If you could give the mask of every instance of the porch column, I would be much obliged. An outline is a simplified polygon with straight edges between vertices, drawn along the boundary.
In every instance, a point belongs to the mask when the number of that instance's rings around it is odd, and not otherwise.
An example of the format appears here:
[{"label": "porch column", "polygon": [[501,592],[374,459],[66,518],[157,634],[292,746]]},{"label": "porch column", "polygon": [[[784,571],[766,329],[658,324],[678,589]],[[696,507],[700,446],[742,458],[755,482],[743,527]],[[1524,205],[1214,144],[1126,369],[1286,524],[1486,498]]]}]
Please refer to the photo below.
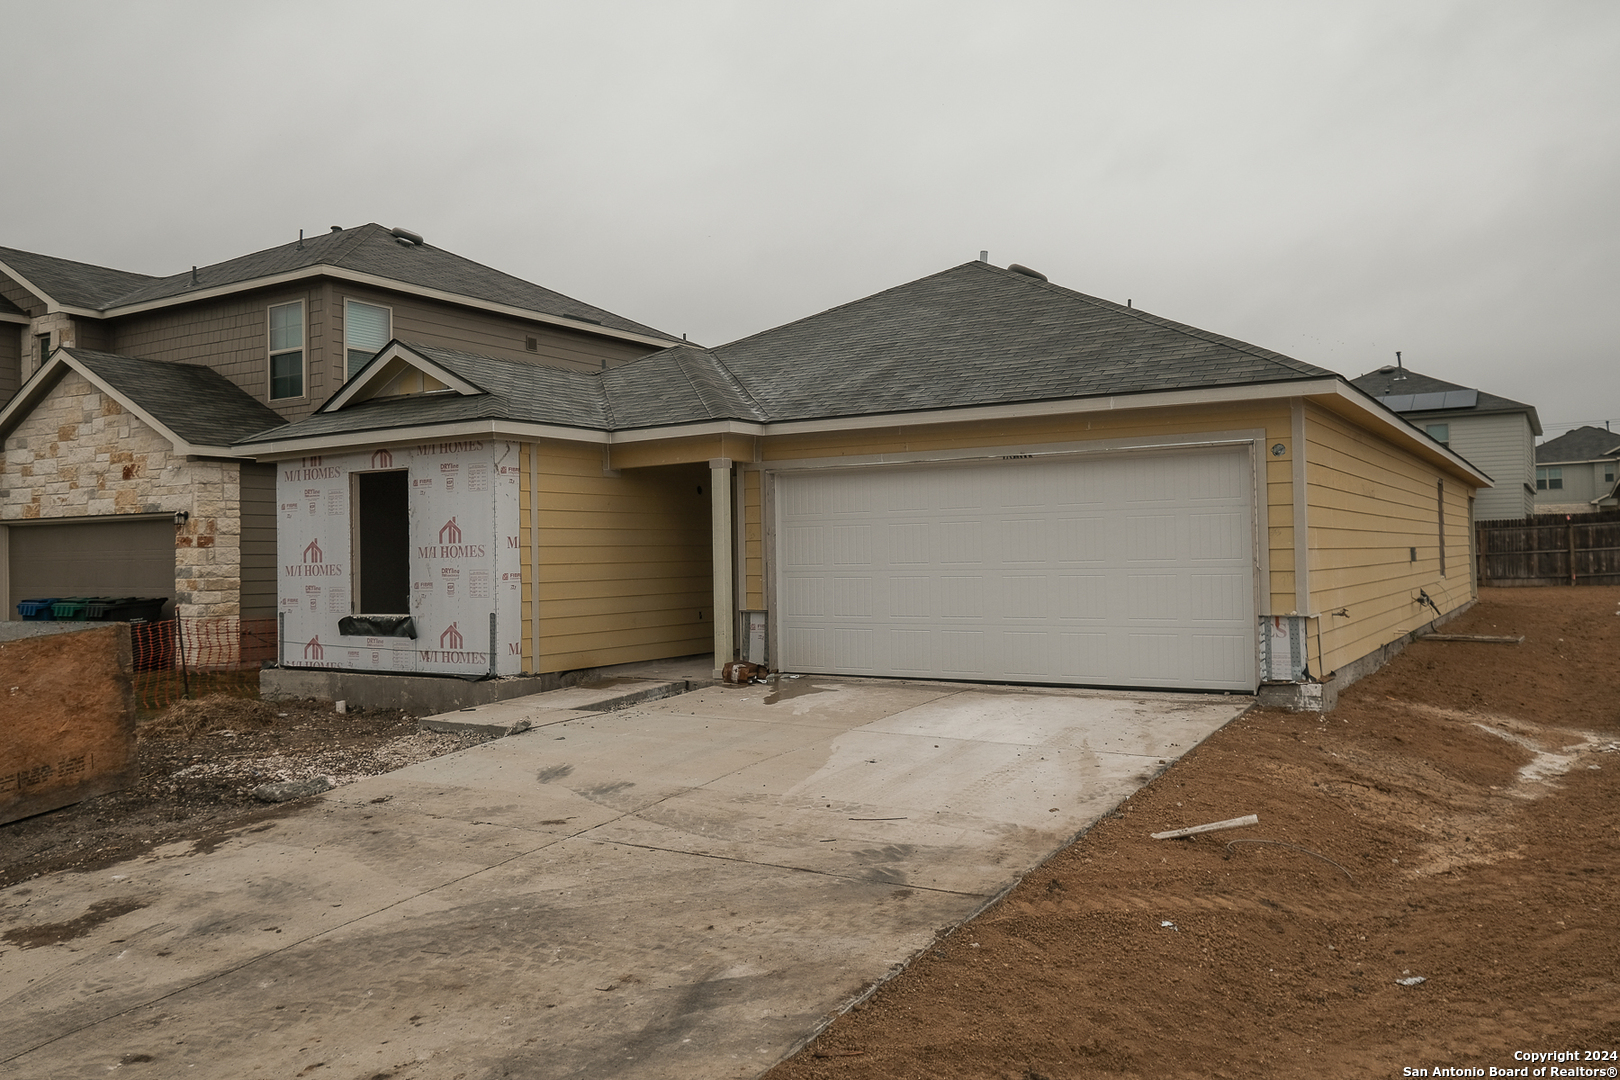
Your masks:
[{"label": "porch column", "polygon": [[733,590],[733,516],[731,490],[732,458],[713,458],[709,463],[711,474],[711,531],[713,601],[714,677],[719,679],[722,666],[733,659],[735,647],[734,639],[735,605]]}]

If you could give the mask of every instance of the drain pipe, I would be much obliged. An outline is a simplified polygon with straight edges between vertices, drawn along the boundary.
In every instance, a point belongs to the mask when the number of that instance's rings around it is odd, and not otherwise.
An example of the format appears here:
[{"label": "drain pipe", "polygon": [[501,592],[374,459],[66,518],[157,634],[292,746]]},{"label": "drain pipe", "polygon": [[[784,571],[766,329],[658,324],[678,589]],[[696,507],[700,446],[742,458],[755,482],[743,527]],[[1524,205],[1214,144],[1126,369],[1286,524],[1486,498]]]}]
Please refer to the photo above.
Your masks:
[{"label": "drain pipe", "polygon": [[285,666],[284,660],[285,642],[285,627],[286,611],[278,612],[278,636],[277,665],[279,669]]},{"label": "drain pipe", "polygon": [[493,610],[489,616],[489,662],[488,677],[492,679],[496,678],[497,656],[497,620],[496,614]]}]

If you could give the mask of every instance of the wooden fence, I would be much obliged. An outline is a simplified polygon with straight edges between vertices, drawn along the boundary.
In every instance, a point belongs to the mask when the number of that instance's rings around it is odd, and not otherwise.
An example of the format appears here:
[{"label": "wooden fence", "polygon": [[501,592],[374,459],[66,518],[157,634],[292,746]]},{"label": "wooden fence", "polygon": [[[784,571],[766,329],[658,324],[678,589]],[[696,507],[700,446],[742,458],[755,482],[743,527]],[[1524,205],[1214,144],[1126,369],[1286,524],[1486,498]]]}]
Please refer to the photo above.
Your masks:
[{"label": "wooden fence", "polygon": [[1547,514],[1522,519],[1476,522],[1476,546],[1480,584],[1494,586],[1581,585],[1620,585],[1620,511],[1574,516]]}]

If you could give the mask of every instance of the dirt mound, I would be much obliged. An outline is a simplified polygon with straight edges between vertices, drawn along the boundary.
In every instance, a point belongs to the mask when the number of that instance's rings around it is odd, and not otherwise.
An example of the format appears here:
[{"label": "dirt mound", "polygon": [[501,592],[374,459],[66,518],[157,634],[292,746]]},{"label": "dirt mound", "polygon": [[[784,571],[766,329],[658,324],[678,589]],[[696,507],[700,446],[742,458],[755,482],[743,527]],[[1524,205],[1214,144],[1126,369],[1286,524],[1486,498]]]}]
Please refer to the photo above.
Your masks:
[{"label": "dirt mound", "polygon": [[[163,713],[140,726],[138,734],[143,739],[193,739],[200,735],[231,730],[265,730],[277,726],[279,706],[258,700],[213,693],[201,699],[178,702]],[[279,716],[286,717],[290,713],[282,711]]]}]

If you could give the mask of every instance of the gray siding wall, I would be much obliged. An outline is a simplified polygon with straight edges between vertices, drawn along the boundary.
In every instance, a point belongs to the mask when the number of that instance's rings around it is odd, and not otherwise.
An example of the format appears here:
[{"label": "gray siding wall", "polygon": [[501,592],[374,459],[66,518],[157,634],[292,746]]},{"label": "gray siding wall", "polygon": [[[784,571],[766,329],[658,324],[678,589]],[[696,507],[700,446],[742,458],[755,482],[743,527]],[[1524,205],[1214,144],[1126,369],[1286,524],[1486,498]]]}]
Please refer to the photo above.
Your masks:
[{"label": "gray siding wall", "polygon": [[[470,310],[445,303],[334,282],[333,291],[334,358],[341,369],[342,325],[345,299],[391,308],[393,338],[513,361],[592,371],[625,363],[656,351],[652,346],[593,336],[511,316]],[[535,339],[536,350],[526,348],[529,338]]]},{"label": "gray siding wall", "polygon": [[[653,347],[576,333],[513,317],[458,308],[454,305],[329,281],[294,287],[262,290],[213,301],[120,318],[104,325],[102,344],[89,344],[83,330],[78,344],[147,359],[211,366],[291,421],[308,415],[341,387],[346,370],[342,320],[345,298],[391,308],[393,337],[512,360],[595,371],[651,354]],[[269,400],[268,308],[301,299],[305,305],[305,394],[296,398]],[[527,338],[536,338],[536,352],[526,349]]]},{"label": "gray siding wall", "polygon": [[245,619],[275,617],[277,598],[276,571],[276,473],[274,464],[242,463],[240,478],[241,508],[241,616]]},{"label": "gray siding wall", "polygon": [[46,307],[43,301],[7,275],[0,273],[0,295],[34,319],[45,313]]},{"label": "gray siding wall", "polygon": [[1450,447],[1491,476],[1495,483],[1493,488],[1478,490],[1474,514],[1478,520],[1519,518],[1534,512],[1535,465],[1534,460],[1534,437],[1526,414],[1516,413],[1466,417],[1437,417],[1427,422],[1447,422],[1450,426]]},{"label": "gray siding wall", "polygon": [[[203,365],[214,368],[249,394],[293,420],[308,414],[336,388],[323,376],[324,366],[319,362],[324,318],[322,290],[318,285],[256,291],[214,301],[166,309],[114,320],[109,350],[145,359]],[[298,398],[269,400],[268,346],[268,307],[295,301],[305,302],[305,393]]]},{"label": "gray siding wall", "polygon": [[19,390],[22,379],[22,343],[27,330],[26,326],[10,323],[0,323],[0,408]]}]

